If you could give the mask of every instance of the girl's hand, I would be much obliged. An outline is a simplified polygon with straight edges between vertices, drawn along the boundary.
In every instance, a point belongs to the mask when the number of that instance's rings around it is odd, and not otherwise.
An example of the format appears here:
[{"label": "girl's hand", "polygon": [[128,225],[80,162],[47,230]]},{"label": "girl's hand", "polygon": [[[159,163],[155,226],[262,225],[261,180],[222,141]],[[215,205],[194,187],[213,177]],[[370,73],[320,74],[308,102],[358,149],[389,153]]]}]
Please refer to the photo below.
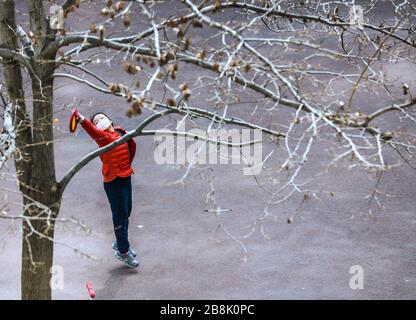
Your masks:
[{"label": "girl's hand", "polygon": [[81,114],[78,112],[78,109],[75,113],[75,116],[76,120],[80,122],[81,123],[84,121],[85,117]]}]

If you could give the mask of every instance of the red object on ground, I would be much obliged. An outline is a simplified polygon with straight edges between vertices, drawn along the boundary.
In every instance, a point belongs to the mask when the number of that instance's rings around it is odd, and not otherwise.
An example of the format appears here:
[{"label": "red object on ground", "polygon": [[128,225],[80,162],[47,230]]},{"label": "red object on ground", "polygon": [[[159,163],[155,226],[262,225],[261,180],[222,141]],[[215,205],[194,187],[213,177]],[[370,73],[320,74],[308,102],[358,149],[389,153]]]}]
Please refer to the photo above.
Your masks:
[{"label": "red object on ground", "polygon": [[76,130],[79,119],[77,119],[78,113],[78,111],[76,107],[72,112],[69,123],[69,130],[72,134]]},{"label": "red object on ground", "polygon": [[88,291],[89,295],[91,299],[95,298],[95,293],[92,286],[92,282],[88,282],[86,285],[86,287]]}]

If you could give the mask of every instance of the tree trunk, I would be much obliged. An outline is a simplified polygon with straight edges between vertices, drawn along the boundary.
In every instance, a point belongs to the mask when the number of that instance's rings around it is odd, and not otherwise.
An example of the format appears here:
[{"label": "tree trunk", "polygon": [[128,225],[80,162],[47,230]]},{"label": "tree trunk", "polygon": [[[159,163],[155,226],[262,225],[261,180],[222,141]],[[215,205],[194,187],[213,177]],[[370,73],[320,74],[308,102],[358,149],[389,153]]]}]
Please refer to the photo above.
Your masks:
[{"label": "tree trunk", "polygon": [[[57,186],[55,171],[53,133],[53,80],[54,64],[36,64],[35,68],[36,76],[32,76],[33,108],[33,128],[32,167],[26,169],[31,170],[30,184],[30,190],[24,194],[25,200],[24,216],[30,219],[23,222],[22,255],[22,270],[21,275],[22,285],[21,289],[22,299],[51,299],[51,290],[50,283],[51,275],[50,271],[53,264],[53,244],[55,220],[59,212],[61,200],[61,193]],[[50,57],[44,57],[46,61]]]},{"label": "tree trunk", "polygon": [[[33,104],[33,116],[31,121],[26,109],[21,72],[21,66],[15,61],[4,61],[4,76],[12,109],[13,123],[17,132],[15,160],[16,174],[19,181],[19,187],[23,197],[23,222],[21,288],[21,299],[51,299],[50,270],[53,264],[53,243],[55,220],[59,211],[61,200],[61,194],[56,182],[53,143],[53,76],[55,65],[46,61],[55,59],[55,53],[50,53],[48,57],[42,53],[45,43],[49,39],[45,35],[48,31],[46,20],[43,11],[42,2],[38,0],[28,0],[32,30],[38,38],[35,48],[36,54],[30,62],[33,69],[30,73],[32,80]],[[0,43],[5,47],[13,51],[19,48],[15,33],[16,28],[14,0],[2,0],[2,6],[0,12]]]},{"label": "tree trunk", "polygon": [[[50,300],[52,297],[52,291],[50,285],[51,275],[50,271],[53,264],[53,251],[54,245],[53,241],[55,224],[53,219],[48,226],[47,219],[42,220],[29,220],[23,222],[22,258],[21,283],[21,298],[24,300]],[[37,214],[41,217],[46,218],[46,213],[42,213],[38,210],[29,209],[24,212],[25,216],[32,216]],[[30,201],[24,201],[28,206]],[[39,232],[41,235],[33,232]],[[55,212],[52,216],[56,216]]]},{"label": "tree trunk", "polygon": [[51,277],[50,270],[53,263],[53,244],[55,220],[59,212],[61,200],[61,195],[57,186],[55,174],[53,131],[53,80],[51,72],[47,67],[41,66],[37,72],[38,78],[33,78],[32,83],[33,96],[34,100],[33,105],[34,109],[33,120],[36,124],[33,128],[33,139],[32,156],[33,162],[31,168],[25,168],[31,171],[29,184],[31,188],[24,193],[24,216],[28,218],[23,221],[22,253],[21,290],[22,299],[51,299],[50,281]]}]

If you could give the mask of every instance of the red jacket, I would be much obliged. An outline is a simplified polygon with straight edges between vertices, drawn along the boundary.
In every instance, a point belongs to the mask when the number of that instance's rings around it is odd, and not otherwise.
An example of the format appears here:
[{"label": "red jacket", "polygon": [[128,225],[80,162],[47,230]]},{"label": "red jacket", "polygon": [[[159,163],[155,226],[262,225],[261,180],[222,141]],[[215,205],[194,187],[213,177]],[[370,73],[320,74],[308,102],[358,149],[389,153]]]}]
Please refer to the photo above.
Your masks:
[{"label": "red jacket", "polygon": [[[109,182],[113,180],[117,177],[127,177],[135,173],[131,165],[136,152],[136,144],[132,138],[125,143],[117,146],[111,150],[101,154],[100,157],[103,164],[102,169],[102,174],[104,178],[104,182]],[[98,129],[91,121],[85,118],[81,125],[91,137],[95,140],[99,147],[102,147],[118,139],[122,136],[117,130],[119,130],[126,134],[126,131],[120,127],[114,127],[115,131],[114,132],[110,132]]]}]

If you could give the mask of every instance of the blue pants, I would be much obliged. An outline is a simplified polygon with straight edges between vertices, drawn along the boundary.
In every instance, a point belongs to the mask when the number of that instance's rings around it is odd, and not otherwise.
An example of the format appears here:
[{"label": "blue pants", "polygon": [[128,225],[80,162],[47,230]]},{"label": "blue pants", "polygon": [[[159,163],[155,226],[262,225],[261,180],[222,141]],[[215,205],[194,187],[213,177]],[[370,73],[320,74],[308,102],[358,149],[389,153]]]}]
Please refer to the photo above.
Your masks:
[{"label": "blue pants", "polygon": [[132,210],[132,195],[131,176],[125,178],[119,177],[109,182],[103,182],[105,191],[111,207],[114,230],[118,248],[121,253],[127,253],[130,247],[128,239],[129,216]]}]

